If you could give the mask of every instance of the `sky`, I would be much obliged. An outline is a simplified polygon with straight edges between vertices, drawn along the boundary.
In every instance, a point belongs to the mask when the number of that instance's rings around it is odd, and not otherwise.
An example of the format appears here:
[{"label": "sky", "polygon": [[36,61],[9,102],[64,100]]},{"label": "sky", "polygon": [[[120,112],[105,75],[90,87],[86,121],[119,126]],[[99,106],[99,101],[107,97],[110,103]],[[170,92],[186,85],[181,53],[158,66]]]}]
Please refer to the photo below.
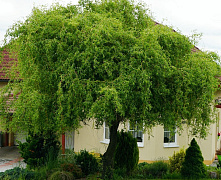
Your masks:
[{"label": "sky", "polygon": [[[220,0],[158,0],[142,0],[143,3],[145,3],[155,21],[171,27],[175,30],[181,32],[182,35],[190,36],[195,33],[203,35],[196,46],[204,51],[212,51],[217,52],[221,57],[221,9],[220,11],[221,4]],[[70,4],[77,4],[77,0],[0,0],[0,46],[3,45],[4,36],[8,28],[18,21],[24,21],[31,12],[34,6],[46,5],[49,6],[53,3],[59,2],[64,5]]]}]

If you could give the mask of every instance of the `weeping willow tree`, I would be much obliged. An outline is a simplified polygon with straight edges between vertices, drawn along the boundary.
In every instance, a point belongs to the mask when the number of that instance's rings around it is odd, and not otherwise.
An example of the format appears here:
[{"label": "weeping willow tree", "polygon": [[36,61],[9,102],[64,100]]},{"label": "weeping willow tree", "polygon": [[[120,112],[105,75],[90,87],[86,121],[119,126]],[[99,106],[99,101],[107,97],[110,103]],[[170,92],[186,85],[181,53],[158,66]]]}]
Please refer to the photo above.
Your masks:
[{"label": "weeping willow tree", "polygon": [[[157,24],[152,20],[144,6],[127,0],[102,0],[100,1],[80,1],[78,5],[69,5],[65,7],[57,4],[49,8],[40,7],[34,9],[26,21],[17,23],[7,31],[8,48],[15,53],[17,60],[14,67],[14,76],[2,94],[1,103],[2,119],[6,119],[8,109],[13,109],[13,119],[7,123],[10,128],[24,130],[30,129],[34,133],[50,131],[61,133],[71,128],[78,128],[81,122],[85,122],[93,119],[98,127],[105,121],[110,128],[110,143],[104,155],[104,174],[113,167],[113,158],[117,143],[117,130],[120,123],[128,120],[132,123],[140,124],[149,130],[156,125],[164,125],[171,129],[176,126],[181,132],[184,119],[192,134],[205,137],[209,126],[212,122],[212,105],[213,95],[218,86],[218,81],[215,77],[219,74],[218,57],[215,53],[202,52],[193,46],[194,42],[189,38],[173,31],[171,28]],[[14,93],[14,100],[9,102],[7,94]]]}]

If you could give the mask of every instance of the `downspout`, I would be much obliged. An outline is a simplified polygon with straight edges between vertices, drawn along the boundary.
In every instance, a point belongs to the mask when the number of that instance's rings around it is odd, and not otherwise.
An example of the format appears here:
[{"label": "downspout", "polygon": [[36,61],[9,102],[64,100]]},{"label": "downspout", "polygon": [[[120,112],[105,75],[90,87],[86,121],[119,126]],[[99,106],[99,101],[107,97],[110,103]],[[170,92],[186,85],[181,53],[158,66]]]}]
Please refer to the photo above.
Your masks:
[{"label": "downspout", "polygon": [[62,133],[62,154],[65,154],[65,133]]}]

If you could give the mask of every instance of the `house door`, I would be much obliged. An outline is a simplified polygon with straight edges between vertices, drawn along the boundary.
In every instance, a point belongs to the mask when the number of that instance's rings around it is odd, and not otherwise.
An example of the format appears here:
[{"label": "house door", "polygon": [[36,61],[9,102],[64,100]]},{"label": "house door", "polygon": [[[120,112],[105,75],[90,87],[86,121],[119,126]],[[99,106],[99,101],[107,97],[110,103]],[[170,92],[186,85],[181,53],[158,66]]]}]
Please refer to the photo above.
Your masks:
[{"label": "house door", "polygon": [[69,131],[65,132],[65,149],[74,149],[74,135],[75,131],[73,130],[71,131]]}]

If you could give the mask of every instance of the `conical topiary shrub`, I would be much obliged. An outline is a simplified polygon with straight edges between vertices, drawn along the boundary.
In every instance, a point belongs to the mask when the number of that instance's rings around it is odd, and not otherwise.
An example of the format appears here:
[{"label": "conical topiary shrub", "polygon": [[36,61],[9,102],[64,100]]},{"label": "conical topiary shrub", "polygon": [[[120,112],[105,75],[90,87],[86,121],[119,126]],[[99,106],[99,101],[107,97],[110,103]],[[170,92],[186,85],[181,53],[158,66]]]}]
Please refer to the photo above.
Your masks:
[{"label": "conical topiary shrub", "polygon": [[202,178],[206,176],[206,172],[204,162],[203,164],[204,159],[201,152],[200,148],[197,143],[194,137],[191,142],[190,147],[186,150],[186,154],[185,159],[183,163],[183,165],[181,169],[181,173],[184,178],[186,178],[191,179],[191,178],[195,179]]},{"label": "conical topiary shrub", "polygon": [[139,159],[139,151],[137,143],[137,139],[133,138],[132,134],[123,131],[123,130],[119,133],[118,131],[118,142],[117,147],[115,153],[115,168],[117,169],[121,169],[125,168],[127,174],[129,174],[137,167]]}]

